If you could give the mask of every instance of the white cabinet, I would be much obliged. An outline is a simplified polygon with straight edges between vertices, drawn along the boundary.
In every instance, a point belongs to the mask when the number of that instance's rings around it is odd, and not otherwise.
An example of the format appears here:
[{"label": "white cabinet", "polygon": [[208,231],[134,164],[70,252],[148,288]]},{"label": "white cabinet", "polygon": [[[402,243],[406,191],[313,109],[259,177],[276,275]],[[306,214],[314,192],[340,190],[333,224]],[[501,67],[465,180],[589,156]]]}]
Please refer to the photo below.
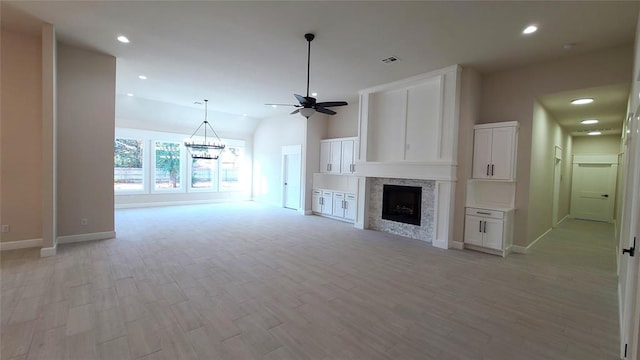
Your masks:
[{"label": "white cabinet", "polygon": [[474,128],[474,144],[473,167],[472,175],[474,179],[481,179],[504,180],[511,181],[515,180],[516,170],[516,159],[518,122],[504,122],[499,123],[476,125]]},{"label": "white cabinet", "polygon": [[321,140],[320,145],[320,173],[343,174],[353,174],[355,171],[355,162],[357,141],[353,138],[339,138],[335,139],[329,139]]},{"label": "white cabinet", "polygon": [[513,210],[504,211],[491,209],[473,208],[468,207],[466,209],[464,239],[465,247],[476,250],[484,251],[504,256],[507,254],[512,244],[513,222]]},{"label": "white cabinet", "polygon": [[351,222],[355,221],[357,210],[357,199],[355,194],[332,191],[318,189],[314,189],[312,195],[312,210],[314,213],[341,220],[345,220]]},{"label": "white cabinet", "polygon": [[357,140],[350,139],[352,140],[341,140],[341,153],[342,155],[340,165],[340,173],[345,174],[353,174],[355,171],[355,157],[357,144]]}]

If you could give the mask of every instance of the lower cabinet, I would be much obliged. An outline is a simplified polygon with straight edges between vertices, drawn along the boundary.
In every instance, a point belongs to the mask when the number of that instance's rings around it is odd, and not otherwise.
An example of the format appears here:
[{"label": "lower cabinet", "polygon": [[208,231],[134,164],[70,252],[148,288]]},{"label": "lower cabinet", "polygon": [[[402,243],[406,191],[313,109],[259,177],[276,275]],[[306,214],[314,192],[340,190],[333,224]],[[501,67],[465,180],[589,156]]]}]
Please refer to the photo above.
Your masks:
[{"label": "lower cabinet", "polygon": [[357,203],[355,194],[316,189],[314,189],[312,195],[312,209],[313,213],[323,215],[341,220],[345,220],[350,222],[354,222],[356,218]]},{"label": "lower cabinet", "polygon": [[509,251],[512,244],[513,222],[513,210],[504,211],[500,210],[479,208],[466,208],[464,239],[465,247],[475,250],[483,251],[500,255],[506,256]]}]

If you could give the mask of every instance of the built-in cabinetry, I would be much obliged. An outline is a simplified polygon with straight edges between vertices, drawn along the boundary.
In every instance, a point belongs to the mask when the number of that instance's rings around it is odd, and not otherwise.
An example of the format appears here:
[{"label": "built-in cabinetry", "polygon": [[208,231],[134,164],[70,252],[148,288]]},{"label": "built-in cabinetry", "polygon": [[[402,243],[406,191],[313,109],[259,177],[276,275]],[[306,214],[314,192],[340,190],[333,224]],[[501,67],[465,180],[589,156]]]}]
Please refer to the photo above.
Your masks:
[{"label": "built-in cabinetry", "polygon": [[478,125],[474,126],[474,142],[473,165],[472,177],[475,179],[485,179],[513,181],[516,177],[516,158],[518,122],[503,122],[501,123],[495,123]]},{"label": "built-in cabinetry", "polygon": [[467,181],[464,239],[464,247],[499,255],[505,256],[510,252],[513,240],[514,212],[516,185],[516,164],[518,125],[517,121],[483,124],[474,126],[474,147],[472,173],[473,179]]},{"label": "built-in cabinetry", "polygon": [[484,251],[506,256],[512,244],[513,234],[513,210],[502,211],[493,209],[475,208],[467,207],[465,217],[465,230],[464,239],[465,247],[477,250]]},{"label": "built-in cabinetry", "polygon": [[355,194],[319,189],[314,189],[312,195],[312,211],[317,214],[351,222],[355,221],[357,208],[357,199]]},{"label": "built-in cabinetry", "polygon": [[320,141],[320,173],[341,174],[353,174],[355,171],[355,157],[357,146],[357,138],[338,138],[334,139],[326,139]]}]

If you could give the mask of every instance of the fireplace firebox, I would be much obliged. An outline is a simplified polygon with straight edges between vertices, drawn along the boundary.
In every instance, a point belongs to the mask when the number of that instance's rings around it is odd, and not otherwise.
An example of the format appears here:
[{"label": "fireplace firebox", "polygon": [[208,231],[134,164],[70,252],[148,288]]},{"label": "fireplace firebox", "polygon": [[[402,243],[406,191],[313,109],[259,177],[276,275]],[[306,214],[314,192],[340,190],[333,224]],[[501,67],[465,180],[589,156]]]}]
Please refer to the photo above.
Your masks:
[{"label": "fireplace firebox", "polygon": [[385,184],[383,187],[383,196],[382,219],[421,226],[421,220],[422,187],[418,187],[394,185],[389,185]]}]

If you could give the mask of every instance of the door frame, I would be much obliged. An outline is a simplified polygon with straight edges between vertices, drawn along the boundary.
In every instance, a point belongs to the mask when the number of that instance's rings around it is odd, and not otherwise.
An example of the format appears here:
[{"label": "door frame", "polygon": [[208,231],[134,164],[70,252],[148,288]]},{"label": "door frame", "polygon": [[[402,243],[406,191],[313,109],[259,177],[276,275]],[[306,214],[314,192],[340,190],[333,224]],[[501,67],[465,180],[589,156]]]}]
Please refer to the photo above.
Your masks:
[{"label": "door frame", "polygon": [[553,184],[552,213],[552,227],[556,227],[559,223],[558,215],[559,211],[560,199],[560,195],[562,184],[562,148],[558,146],[555,146],[554,151],[553,167],[554,171],[553,178]]},{"label": "door frame", "polygon": [[286,156],[291,155],[298,155],[300,160],[300,167],[299,200],[298,209],[292,209],[295,210],[300,210],[302,206],[302,186],[303,182],[302,169],[302,145],[300,144],[298,145],[288,145],[282,146],[281,161],[281,204],[283,208],[286,208],[286,195],[285,180],[287,179]]},{"label": "door frame", "polygon": [[609,189],[611,205],[610,213],[610,217],[606,222],[613,222],[615,216],[614,212],[615,208],[616,180],[617,176],[618,156],[617,154],[604,154],[600,155],[574,155],[572,169],[574,176],[572,176],[573,180],[571,188],[571,199],[570,218],[576,218],[574,209],[575,203],[575,192],[577,188],[574,183],[578,179],[575,175],[576,171],[580,164],[597,164],[610,165],[611,176],[614,177],[610,181],[610,189]]}]

